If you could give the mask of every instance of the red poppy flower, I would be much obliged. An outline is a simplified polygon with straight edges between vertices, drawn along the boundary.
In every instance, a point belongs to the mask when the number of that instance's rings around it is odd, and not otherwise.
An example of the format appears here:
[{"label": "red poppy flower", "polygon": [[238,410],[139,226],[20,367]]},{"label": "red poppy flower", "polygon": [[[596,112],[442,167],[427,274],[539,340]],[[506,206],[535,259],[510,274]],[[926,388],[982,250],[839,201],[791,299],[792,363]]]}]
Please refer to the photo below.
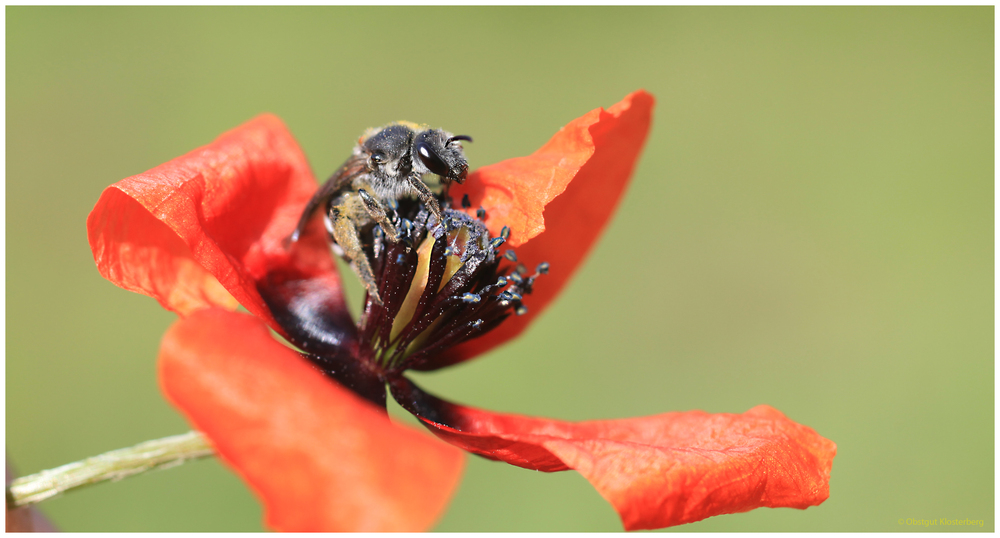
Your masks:
[{"label": "red poppy flower", "polygon": [[[212,144],[106,188],[88,220],[89,239],[100,273],[120,287],[149,295],[182,317],[165,335],[158,360],[164,393],[214,445],[220,456],[248,483],[265,504],[266,524],[275,530],[417,530],[429,527],[442,512],[459,479],[463,460],[456,446],[480,456],[546,472],[575,469],[617,509],[627,530],[659,528],[764,506],[805,508],[825,501],[835,444],[765,405],[739,415],[692,412],[579,423],[495,413],[449,403],[422,391],[402,374],[407,369],[433,370],[471,358],[518,335],[559,293],[599,236],[624,190],[648,132],[654,98],[640,90],[609,109],[597,109],[569,123],[535,154],[484,167],[450,190],[452,199],[468,199],[465,211],[447,210],[444,224],[412,202],[413,248],[384,241],[376,231],[370,252],[384,305],[368,303],[357,325],[347,312],[325,231],[314,221],[296,243],[286,241],[317,184],[300,149],[278,118],[264,115],[226,134]],[[386,384],[395,399],[447,444],[389,420],[385,412]],[[504,258],[498,250],[504,238],[517,252]],[[270,328],[299,349],[273,339]],[[239,303],[251,314],[233,312]]]}]

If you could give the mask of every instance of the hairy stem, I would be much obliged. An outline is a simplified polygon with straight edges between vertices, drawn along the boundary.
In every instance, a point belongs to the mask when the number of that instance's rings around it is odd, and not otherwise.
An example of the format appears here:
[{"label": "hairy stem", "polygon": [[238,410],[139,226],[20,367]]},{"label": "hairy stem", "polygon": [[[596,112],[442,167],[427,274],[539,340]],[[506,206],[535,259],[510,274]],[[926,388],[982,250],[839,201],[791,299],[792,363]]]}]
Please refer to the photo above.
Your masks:
[{"label": "hairy stem", "polygon": [[74,489],[108,480],[115,481],[147,471],[175,466],[191,460],[214,455],[214,450],[200,432],[192,431],[187,433],[141,443],[132,447],[112,451],[83,460],[15,479],[6,490],[8,508],[36,503]]}]

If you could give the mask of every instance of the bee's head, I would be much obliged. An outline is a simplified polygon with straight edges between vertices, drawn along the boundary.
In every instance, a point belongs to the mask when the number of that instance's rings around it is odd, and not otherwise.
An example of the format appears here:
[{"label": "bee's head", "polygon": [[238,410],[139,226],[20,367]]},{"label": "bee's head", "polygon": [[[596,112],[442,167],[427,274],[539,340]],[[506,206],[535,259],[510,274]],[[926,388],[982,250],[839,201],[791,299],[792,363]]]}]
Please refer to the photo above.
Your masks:
[{"label": "bee's head", "polygon": [[472,141],[471,137],[464,135],[454,136],[447,132],[437,129],[429,129],[418,133],[413,141],[412,158],[414,170],[421,174],[430,173],[436,174],[447,180],[463,183],[468,173],[468,165],[460,141]]}]

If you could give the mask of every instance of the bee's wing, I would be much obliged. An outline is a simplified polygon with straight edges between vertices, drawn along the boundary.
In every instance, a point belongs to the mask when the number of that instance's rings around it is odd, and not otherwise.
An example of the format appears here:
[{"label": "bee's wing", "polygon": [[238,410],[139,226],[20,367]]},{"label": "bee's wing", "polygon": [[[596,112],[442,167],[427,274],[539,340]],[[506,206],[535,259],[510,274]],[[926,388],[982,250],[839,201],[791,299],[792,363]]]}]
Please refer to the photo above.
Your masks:
[{"label": "bee's wing", "polygon": [[291,242],[296,242],[305,229],[310,219],[317,209],[323,206],[337,193],[349,185],[358,176],[367,172],[366,161],[364,157],[359,155],[355,155],[346,160],[313,196],[307,204],[300,218],[295,230],[290,237]]}]

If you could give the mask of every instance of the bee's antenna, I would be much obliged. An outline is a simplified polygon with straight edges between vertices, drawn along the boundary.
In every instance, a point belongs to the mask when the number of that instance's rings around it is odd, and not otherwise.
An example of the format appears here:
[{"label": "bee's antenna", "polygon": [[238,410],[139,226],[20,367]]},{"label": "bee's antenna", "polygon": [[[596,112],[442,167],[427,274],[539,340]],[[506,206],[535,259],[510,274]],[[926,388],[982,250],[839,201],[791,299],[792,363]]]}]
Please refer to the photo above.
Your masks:
[{"label": "bee's antenna", "polygon": [[448,139],[446,143],[446,145],[448,145],[455,141],[466,141],[473,142],[473,140],[470,136],[466,135],[457,135],[459,136],[454,136]]}]

